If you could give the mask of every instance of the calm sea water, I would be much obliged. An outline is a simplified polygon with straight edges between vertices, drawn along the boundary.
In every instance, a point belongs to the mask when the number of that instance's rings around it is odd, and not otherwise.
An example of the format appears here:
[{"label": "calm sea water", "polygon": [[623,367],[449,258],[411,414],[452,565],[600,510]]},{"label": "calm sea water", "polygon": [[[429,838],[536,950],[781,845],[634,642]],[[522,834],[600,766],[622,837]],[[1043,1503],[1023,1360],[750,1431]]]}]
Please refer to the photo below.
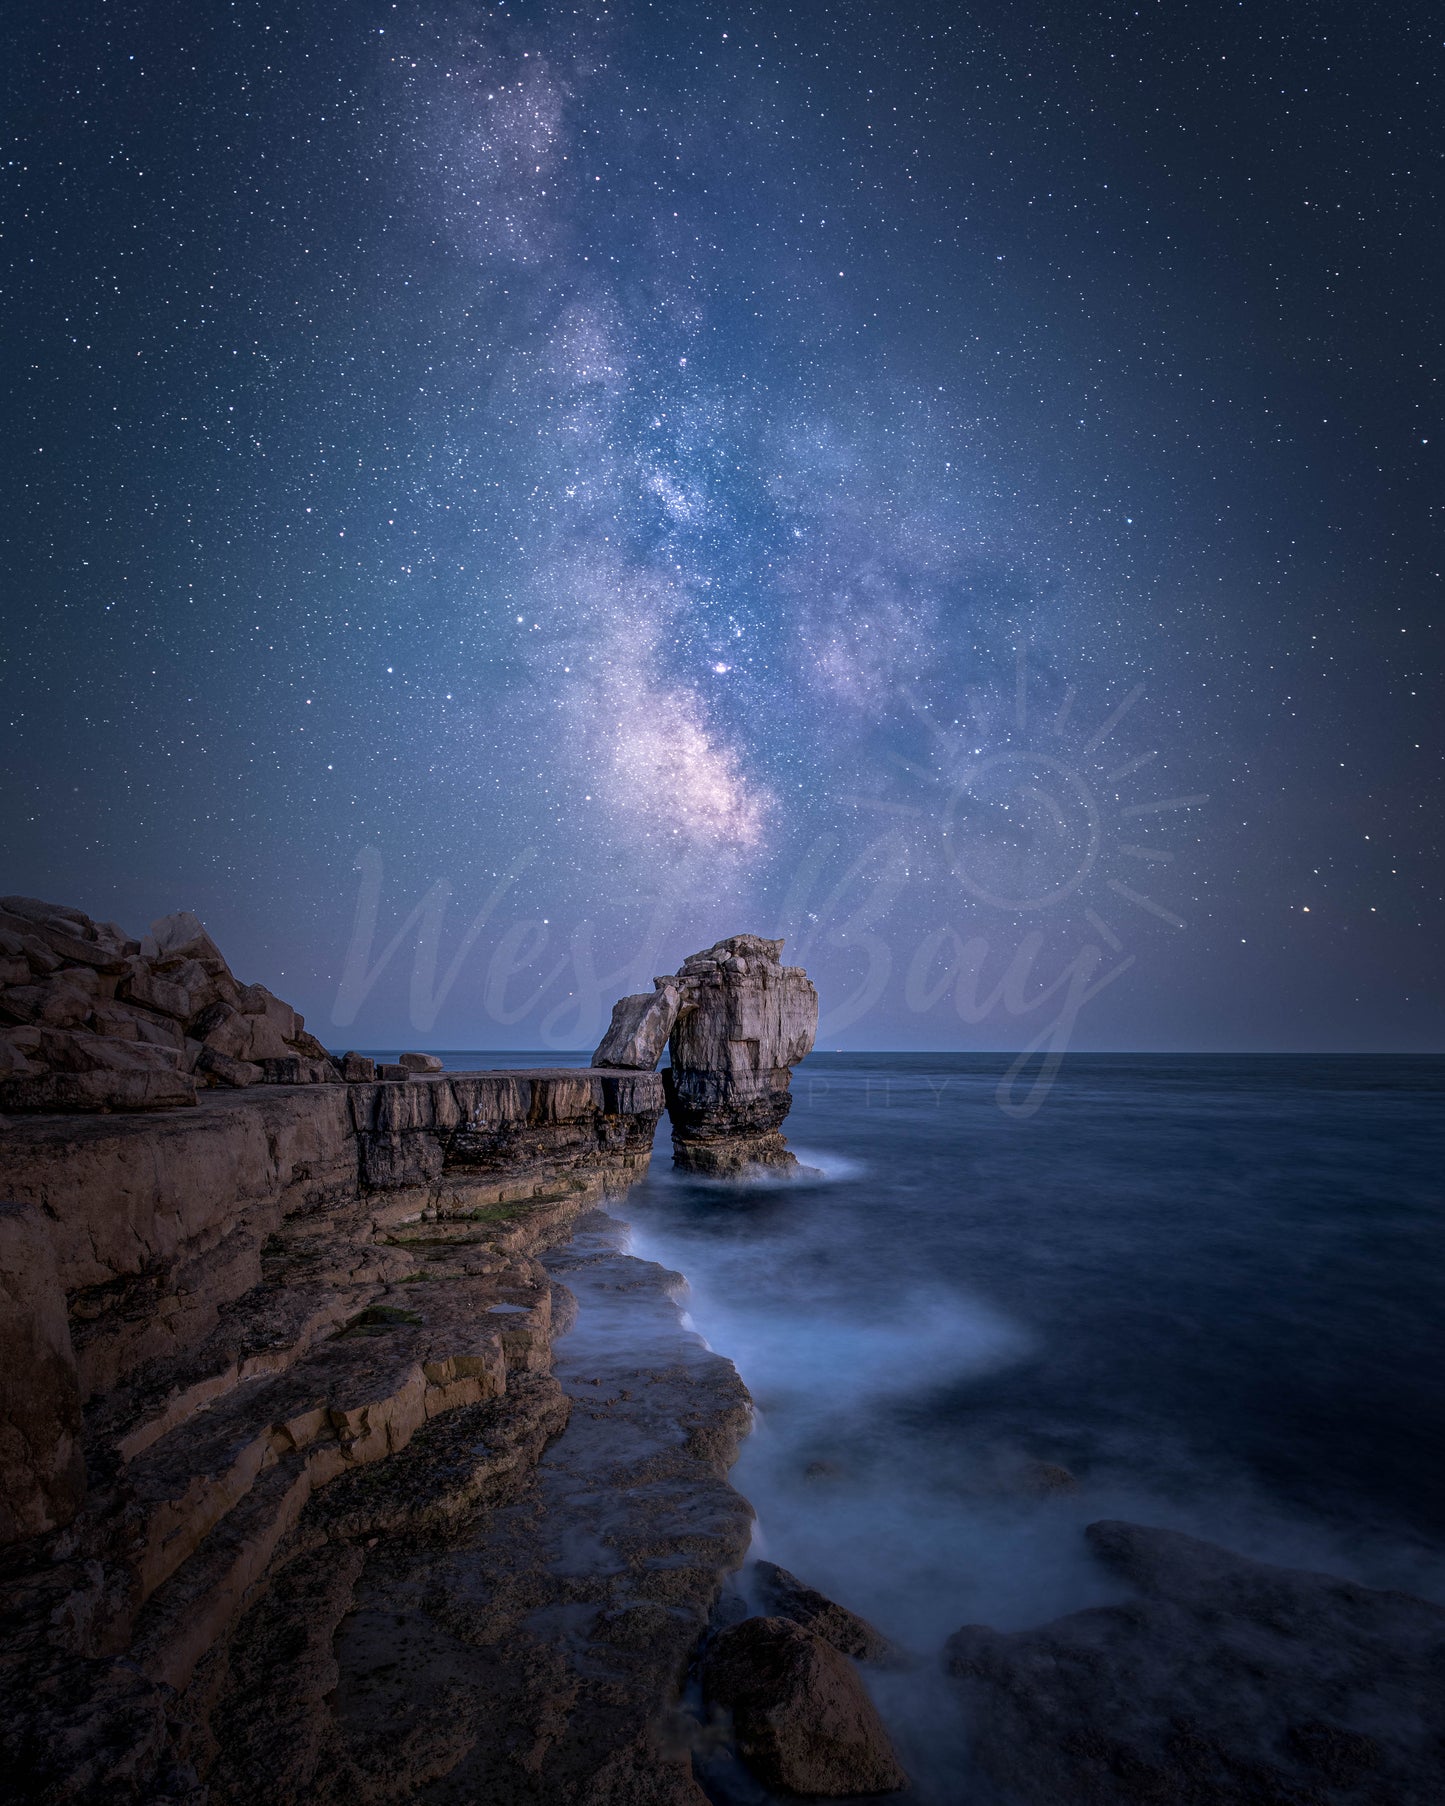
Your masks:
[{"label": "calm sea water", "polygon": [[[945,1636],[966,1621],[1015,1628],[1118,1595],[1084,1555],[1081,1526],[1105,1515],[1173,1526],[1261,1557],[1445,1598],[1445,1060],[1377,1057],[1074,1056],[1039,1113],[1023,1121],[998,1109],[995,1090],[1008,1059],[956,1055],[814,1055],[795,1073],[790,1142],[823,1176],[811,1182],[737,1186],[681,1180],[668,1166],[664,1123],[653,1173],[616,1208],[632,1225],[634,1250],[685,1273],[695,1328],[740,1367],[760,1412],[733,1479],[758,1509],[757,1549],[865,1614],[922,1658],[925,1674]],[[950,1798],[947,1704],[915,1676],[879,1682],[879,1696],[927,1800]],[[1041,1463],[1070,1470],[1076,1487],[1051,1491]],[[513,1058],[486,1053],[453,1062],[500,1065]]]}]

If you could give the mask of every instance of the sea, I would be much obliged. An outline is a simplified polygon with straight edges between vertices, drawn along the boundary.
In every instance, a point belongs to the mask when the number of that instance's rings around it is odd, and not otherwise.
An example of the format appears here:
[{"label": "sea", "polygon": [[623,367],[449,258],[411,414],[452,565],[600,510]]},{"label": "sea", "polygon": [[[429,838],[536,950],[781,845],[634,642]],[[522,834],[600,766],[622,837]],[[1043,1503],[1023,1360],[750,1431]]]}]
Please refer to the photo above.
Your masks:
[{"label": "sea", "polygon": [[[872,1620],[914,1660],[870,1682],[923,1802],[954,1800],[965,1754],[939,1658],[946,1637],[965,1623],[1015,1630],[1121,1596],[1118,1584],[1091,1561],[1081,1531],[1100,1517],[1172,1527],[1265,1560],[1445,1599],[1445,1059],[1377,1056],[1071,1055],[1034,1115],[1008,1110],[1007,1054],[813,1054],[795,1071],[787,1137],[808,1175],[754,1183],[703,1182],[671,1171],[663,1122],[651,1175],[614,1205],[635,1253],[679,1272],[690,1326],[737,1365],[754,1398],[758,1420],[731,1477],[758,1512],[753,1550]],[[536,1053],[448,1055],[448,1066],[573,1062]]]}]

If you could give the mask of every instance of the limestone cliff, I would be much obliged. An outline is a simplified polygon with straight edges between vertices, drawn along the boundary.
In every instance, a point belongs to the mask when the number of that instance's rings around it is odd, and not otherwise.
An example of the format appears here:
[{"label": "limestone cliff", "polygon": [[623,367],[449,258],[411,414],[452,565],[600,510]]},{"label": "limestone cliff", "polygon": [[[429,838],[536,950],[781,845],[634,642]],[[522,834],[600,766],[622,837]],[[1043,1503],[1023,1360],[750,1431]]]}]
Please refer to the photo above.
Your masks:
[{"label": "limestone cliff", "polygon": [[779,1131],[791,1105],[791,1068],[813,1048],[819,1000],[803,969],[781,965],[782,941],[740,934],[688,958],[677,974],[656,979],[654,993],[625,997],[615,1006],[611,1026],[594,1056],[594,1064],[653,1069],[666,1045],[670,1062],[663,1075],[672,1127],[675,1164],[689,1170],[725,1176],[759,1166],[786,1167],[796,1164]]},{"label": "limestone cliff", "polygon": [[334,1059],[264,985],[240,985],[201,922],[186,912],[158,919],[143,940],[57,904],[0,899],[0,1770],[20,1796],[51,1806],[282,1806],[466,1797],[552,1806],[701,1806],[678,1716],[680,1684],[726,1575],[744,1560],[752,1513],[725,1478],[750,1414],[736,1371],[682,1328],[674,1276],[620,1252],[614,1219],[589,1212],[643,1175],[665,1104],[680,1163],[712,1172],[792,1160],[781,1139],[791,1065],[811,1047],[818,1004],[803,972],[779,965],[780,943],[735,936],[619,1007],[593,1069],[446,1073],[424,1053],[380,1069],[354,1053]]},{"label": "limestone cliff", "polygon": [[438,1058],[415,1054],[381,1071],[356,1054],[333,1061],[291,1008],[260,985],[241,985],[193,915],[162,917],[142,941],[64,907],[12,896],[0,904],[0,1108],[0,1258],[0,1769],[17,1796],[54,1806],[410,1802],[432,1781],[495,1800],[698,1803],[687,1747],[669,1734],[681,1677],[724,1577],[745,1555],[751,1512],[725,1479],[750,1412],[735,1370],[682,1329],[671,1276],[619,1252],[612,1218],[587,1214],[645,1173],[665,1097],[659,1075],[638,1068],[441,1073]]},{"label": "limestone cliff", "polygon": [[[595,1203],[644,1172],[663,1099],[656,1074],[537,1070],[209,1093],[188,1107],[149,1115],[29,1116],[0,1130],[8,1201],[0,1207],[0,1543],[0,1756],[27,1798],[43,1801],[296,1800],[329,1797],[292,1750],[278,1775],[267,1739],[279,1714],[312,1750],[340,1736],[332,1717],[336,1649],[316,1669],[306,1643],[353,1611],[369,1574],[451,1527],[487,1548],[486,1510],[536,1485],[536,1462],[568,1422],[569,1399],[553,1373],[552,1334],[572,1299],[536,1257]],[[730,1508],[708,1507],[721,1536],[700,1558],[690,1607],[669,1618],[614,1724],[614,1743],[644,1745],[671,1705],[674,1671],[704,1623],[711,1592],[746,1547],[748,1508],[721,1480],[746,1421],[746,1398],[731,1367],[682,1334],[665,1294],[677,1344],[666,1363],[694,1362],[689,1385],[649,1392],[653,1413],[675,1411],[674,1442],[712,1424],[675,1479],[683,1492],[721,1486]],[[639,1560],[603,1590],[618,1608],[652,1597],[652,1566],[676,1592],[672,1543],[638,1527]],[[436,1749],[408,1764],[383,1749],[392,1777],[357,1779],[355,1751],[332,1769],[372,1799],[410,1799],[418,1775],[448,1764]],[[563,1586],[537,1547],[495,1549],[498,1566],[531,1564],[534,1593]],[[568,1715],[550,1692],[532,1708]],[[676,1798],[692,1798],[683,1760]],[[660,1505],[683,1523],[683,1502]]]}]

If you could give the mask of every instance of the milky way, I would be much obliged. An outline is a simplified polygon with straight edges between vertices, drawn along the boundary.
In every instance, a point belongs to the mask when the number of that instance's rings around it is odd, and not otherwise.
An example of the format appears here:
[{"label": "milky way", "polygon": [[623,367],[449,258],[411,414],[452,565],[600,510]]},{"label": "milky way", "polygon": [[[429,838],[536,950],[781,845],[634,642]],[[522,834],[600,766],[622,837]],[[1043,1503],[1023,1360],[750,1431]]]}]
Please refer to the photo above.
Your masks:
[{"label": "milky way", "polygon": [[[1417,82],[1441,55],[1425,24],[1233,10],[1195,19],[925,8],[450,7],[423,20],[375,3],[337,20],[279,6],[29,9],[12,57],[6,208],[7,395],[7,830],[14,884],[132,922],[191,903],[245,968],[294,994],[326,1033],[369,1045],[426,1034],[434,1045],[588,1044],[606,998],[726,931],[783,932],[832,997],[831,1045],[1022,1045],[1041,1030],[1083,956],[1100,987],[1073,1032],[1076,1045],[1427,1046],[1439,1041],[1438,564],[1430,124]],[[358,975],[419,903],[419,929],[368,986]]]}]

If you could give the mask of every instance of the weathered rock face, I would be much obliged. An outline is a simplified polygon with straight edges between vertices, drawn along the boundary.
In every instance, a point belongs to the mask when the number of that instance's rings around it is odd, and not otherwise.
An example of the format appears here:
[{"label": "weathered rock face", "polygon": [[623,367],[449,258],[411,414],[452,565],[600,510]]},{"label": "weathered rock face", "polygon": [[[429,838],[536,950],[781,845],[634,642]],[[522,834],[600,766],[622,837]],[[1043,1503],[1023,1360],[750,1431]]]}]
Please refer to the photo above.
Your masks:
[{"label": "weathered rock face", "polygon": [[801,968],[781,966],[782,942],[741,934],[690,957],[676,975],[655,979],[655,993],[625,997],[615,1006],[609,1031],[593,1057],[593,1065],[653,1069],[667,1044],[671,1063],[664,1073],[676,1164],[689,1170],[718,1175],[735,1174],[757,1166],[795,1167],[780,1131],[791,1104],[791,1068],[812,1049],[817,1027],[817,993]]},{"label": "weathered rock face", "polygon": [[669,1041],[670,1065],[665,1077],[676,1164],[696,1171],[725,1174],[756,1166],[796,1165],[779,1132],[790,1107],[791,1068],[811,1050],[817,1028],[818,996],[802,969],[780,965],[782,942],[738,935],[686,960],[678,976],[684,998]]},{"label": "weathered rock face", "polygon": [[908,1784],[889,1739],[856,1671],[844,1656],[819,1637],[785,1617],[751,1618],[721,1633],[709,1652],[703,1680],[709,1699],[731,1711],[738,1753],[766,1786],[798,1794],[835,1797],[896,1791]]},{"label": "weathered rock face", "polygon": [[1089,1802],[1091,1806],[1295,1806],[1424,1806],[1439,1799],[1445,1738],[1445,1610],[1404,1594],[1371,1591],[1342,1579],[1261,1564],[1176,1532],[1105,1521],[1086,1532],[1097,1554],[1137,1587],[1140,1597],[1125,1604],[1083,1611],[1042,1627],[1009,1635],[970,1625],[950,1639],[948,1659],[974,1720],[974,1753],[1001,1806],[1030,1806],[1041,1800]]},{"label": "weathered rock face", "polygon": [[85,1475],[81,1444],[81,1399],[64,1295],[45,1216],[37,1206],[0,1201],[0,1545],[52,1530],[72,1521],[85,1497]]},{"label": "weathered rock face", "polygon": [[[643,1173],[664,1099],[657,1074],[566,1071],[479,1073],[204,1094],[190,1108],[157,1115],[28,1116],[0,1129],[0,1155],[14,1202],[0,1208],[0,1482],[7,1547],[0,1575],[0,1766],[24,1797],[51,1802],[206,1800],[197,1776],[217,1761],[217,1738],[265,1738],[236,1728],[247,1686],[268,1688],[271,1715],[337,1659],[319,1648],[314,1672],[304,1650],[319,1635],[305,1607],[281,1644],[254,1651],[253,1684],[231,1670],[228,1650],[250,1606],[269,1593],[309,1600],[318,1586],[343,1616],[370,1548],[467,1522],[523,1484],[568,1407],[551,1373],[554,1287],[533,1251],[567,1234],[579,1211]],[[420,1772],[399,1759],[369,1799],[413,1799]],[[303,1763],[287,1783],[214,1798],[313,1799]],[[634,1744],[659,1710],[655,1674],[633,1703]],[[673,1577],[680,1553],[662,1526],[653,1535],[660,1572]],[[716,1398],[734,1444],[742,1429],[737,1397]],[[697,1584],[699,1622],[719,1579],[709,1568]]]},{"label": "weathered rock face", "polygon": [[674,977],[656,978],[654,992],[627,996],[614,1005],[611,1022],[607,1034],[593,1055],[592,1065],[601,1068],[630,1068],[650,1071],[656,1068],[677,1017],[682,994]]},{"label": "weathered rock face", "polygon": [[96,922],[78,910],[21,896],[0,897],[0,1112],[165,1110],[193,1104],[199,1089],[339,1081],[338,1070],[298,1013],[260,984],[240,985],[198,918],[187,910],[157,919],[144,940],[129,939],[114,923]]},{"label": "weathered rock face", "polygon": [[[556,1345],[551,1376],[511,1386],[505,1399],[423,1429],[400,1459],[334,1485],[314,1507],[310,1540],[231,1645],[227,1703],[212,1719],[220,1754],[207,1773],[215,1803],[306,1802],[308,1806],[437,1799],[551,1806],[703,1806],[676,1708],[679,1680],[702,1633],[723,1572],[742,1561],[752,1514],[724,1476],[749,1419],[747,1396],[732,1366],[683,1331],[670,1292],[677,1276],[619,1253],[615,1221],[585,1216],[565,1247],[543,1258],[547,1272],[575,1298],[576,1324]],[[439,1534],[376,1536],[379,1500],[393,1514],[436,1485],[440,1464],[428,1445],[444,1438],[461,1473],[485,1465],[488,1509],[459,1509]],[[504,1483],[495,1451],[530,1387],[548,1386],[554,1439],[539,1460],[515,1461]],[[276,1694],[276,1649],[305,1649],[296,1686]]]}]

